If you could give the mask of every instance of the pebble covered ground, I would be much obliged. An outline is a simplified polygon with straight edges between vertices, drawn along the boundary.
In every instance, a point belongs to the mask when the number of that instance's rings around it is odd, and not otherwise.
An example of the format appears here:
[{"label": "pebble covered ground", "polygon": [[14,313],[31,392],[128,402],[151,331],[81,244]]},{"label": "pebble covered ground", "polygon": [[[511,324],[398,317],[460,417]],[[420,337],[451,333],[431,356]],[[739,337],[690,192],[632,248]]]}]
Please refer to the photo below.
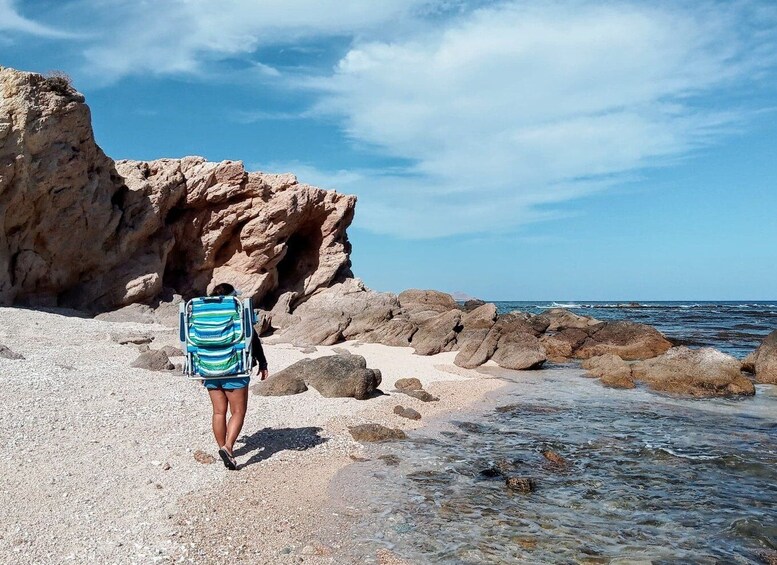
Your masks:
[{"label": "pebble covered ground", "polygon": [[315,390],[289,397],[261,397],[251,394],[244,431],[235,449],[241,471],[228,472],[219,461],[206,465],[195,460],[195,451],[217,455],[210,429],[210,405],[202,385],[175,372],[152,372],[128,367],[138,355],[138,345],[118,343],[119,338],[135,334],[153,336],[152,349],[177,344],[177,331],[162,326],[104,321],[26,309],[0,308],[0,342],[25,359],[0,359],[0,493],[0,563],[300,563],[337,563],[338,535],[347,535],[348,522],[330,514],[328,484],[337,471],[360,457],[363,448],[351,438],[346,426],[370,421],[410,431],[424,424],[392,413],[397,403],[418,410],[424,418],[461,408],[500,386],[500,381],[472,377],[478,374],[451,365],[455,352],[420,358],[409,349],[370,344],[347,343],[306,353],[288,343],[264,346],[272,373],[300,359],[348,351],[366,356],[369,366],[383,371],[382,391],[391,392],[395,379],[414,376],[442,400],[428,404],[396,392],[365,401],[322,398]]}]

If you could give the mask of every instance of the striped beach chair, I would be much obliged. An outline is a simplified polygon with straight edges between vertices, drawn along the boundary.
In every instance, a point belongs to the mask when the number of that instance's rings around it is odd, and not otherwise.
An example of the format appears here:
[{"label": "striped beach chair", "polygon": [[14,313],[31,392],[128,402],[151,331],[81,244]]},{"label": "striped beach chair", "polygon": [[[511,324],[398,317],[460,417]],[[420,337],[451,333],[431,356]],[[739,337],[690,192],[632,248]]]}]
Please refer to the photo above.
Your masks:
[{"label": "striped beach chair", "polygon": [[208,379],[241,377],[250,375],[252,360],[250,348],[253,331],[254,316],[250,298],[242,301],[233,296],[198,297],[181,304],[179,312],[180,337],[186,356],[184,374],[191,379]]}]

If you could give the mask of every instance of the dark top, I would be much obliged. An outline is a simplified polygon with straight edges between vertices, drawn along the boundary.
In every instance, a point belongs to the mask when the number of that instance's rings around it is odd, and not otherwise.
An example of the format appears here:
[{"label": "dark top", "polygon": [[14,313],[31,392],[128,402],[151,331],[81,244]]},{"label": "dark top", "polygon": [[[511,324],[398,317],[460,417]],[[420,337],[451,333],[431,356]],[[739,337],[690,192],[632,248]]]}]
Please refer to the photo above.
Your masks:
[{"label": "dark top", "polygon": [[260,370],[266,370],[268,366],[267,362],[257,331],[254,331],[252,336],[251,347],[251,353],[252,357],[258,364]]}]

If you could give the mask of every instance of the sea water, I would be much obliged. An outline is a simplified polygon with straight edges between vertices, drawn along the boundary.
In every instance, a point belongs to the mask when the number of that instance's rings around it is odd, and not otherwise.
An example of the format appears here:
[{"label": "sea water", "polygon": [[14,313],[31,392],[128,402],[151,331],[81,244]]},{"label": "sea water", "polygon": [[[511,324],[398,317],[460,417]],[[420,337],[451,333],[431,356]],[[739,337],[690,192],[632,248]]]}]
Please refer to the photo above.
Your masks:
[{"label": "sea water", "polygon": [[[350,486],[340,509],[354,521],[350,557],[367,563],[374,562],[376,549],[385,548],[415,563],[761,563],[761,553],[777,550],[777,387],[758,384],[756,397],[740,399],[689,400],[660,395],[642,389],[620,390],[604,388],[574,364],[537,371],[515,371],[482,367],[484,375],[502,379],[506,385],[476,412],[448,416],[411,434],[408,440],[371,447],[371,461],[351,465],[337,480]],[[692,334],[694,344],[712,345],[737,355],[748,353],[748,345],[771,328],[757,320],[768,320],[775,328],[775,304],[702,305],[662,303],[658,306],[577,305],[576,311],[612,320],[618,312],[637,310],[646,314],[639,320],[653,323],[678,340]],[[537,488],[528,494],[509,490],[505,483],[505,475],[531,478]],[[682,328],[692,317],[662,313],[697,309],[704,312],[703,323]],[[564,458],[565,464],[553,464],[542,455],[549,449]],[[500,303],[501,311],[513,310],[518,303]]]}]

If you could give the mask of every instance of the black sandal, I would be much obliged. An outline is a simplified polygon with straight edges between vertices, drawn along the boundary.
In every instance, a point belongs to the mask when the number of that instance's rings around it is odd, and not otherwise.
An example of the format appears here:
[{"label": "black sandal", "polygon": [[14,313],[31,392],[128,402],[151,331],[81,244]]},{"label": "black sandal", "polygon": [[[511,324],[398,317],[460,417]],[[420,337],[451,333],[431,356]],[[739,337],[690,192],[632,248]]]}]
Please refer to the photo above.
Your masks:
[{"label": "black sandal", "polygon": [[231,455],[229,453],[223,446],[218,452],[226,468],[230,470],[237,470],[237,464],[235,458]]}]

